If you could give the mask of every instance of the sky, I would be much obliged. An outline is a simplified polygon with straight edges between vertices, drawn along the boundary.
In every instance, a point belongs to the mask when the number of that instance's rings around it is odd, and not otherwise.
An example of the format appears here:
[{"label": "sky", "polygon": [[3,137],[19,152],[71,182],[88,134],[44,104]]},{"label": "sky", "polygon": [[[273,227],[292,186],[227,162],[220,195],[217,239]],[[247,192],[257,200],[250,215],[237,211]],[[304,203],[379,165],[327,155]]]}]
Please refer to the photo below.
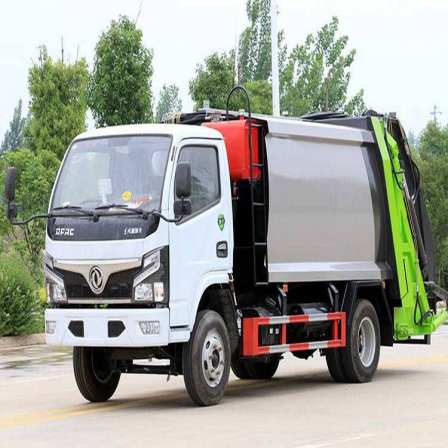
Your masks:
[{"label": "sky", "polygon": [[[154,50],[154,68],[153,91],[156,96],[163,84],[175,83],[180,87],[184,111],[192,110],[192,102],[188,93],[188,82],[194,75],[196,65],[212,52],[229,50],[235,46],[236,37],[247,24],[244,0],[0,0],[0,140],[7,129],[15,107],[20,97],[28,105],[27,80],[28,70],[33,60],[37,59],[39,45],[46,45],[50,55],[56,58],[61,55],[61,38],[64,43],[65,57],[73,61],[78,57],[84,57],[92,67],[95,45],[101,32],[107,28],[110,21],[122,14],[135,19],[141,7],[138,23],[144,34],[144,44]],[[444,124],[448,122],[447,70],[448,66],[448,0],[377,0],[373,2],[353,0],[277,0],[279,8],[279,28],[284,29],[289,49],[304,41],[307,34],[315,32],[335,15],[340,19],[340,32],[349,36],[349,47],[358,50],[352,67],[351,94],[364,88],[367,107],[382,112],[396,112],[406,128],[417,135],[432,117],[430,113],[436,104],[441,113],[437,119]]]}]

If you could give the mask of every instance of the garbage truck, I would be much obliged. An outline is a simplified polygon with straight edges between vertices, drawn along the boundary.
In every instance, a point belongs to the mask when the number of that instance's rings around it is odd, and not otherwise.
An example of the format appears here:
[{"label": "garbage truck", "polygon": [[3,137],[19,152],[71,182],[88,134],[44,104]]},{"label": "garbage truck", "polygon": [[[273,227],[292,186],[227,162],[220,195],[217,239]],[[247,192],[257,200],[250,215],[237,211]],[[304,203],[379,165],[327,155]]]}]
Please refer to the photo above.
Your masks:
[{"label": "garbage truck", "polygon": [[74,378],[82,395],[91,402],[104,402],[113,396],[122,374],[182,375],[190,398],[200,406],[215,405],[222,399],[231,371],[240,379],[267,380],[274,376],[284,354],[289,353],[301,360],[317,355],[325,357],[330,376],[338,383],[366,383],[373,378],[379,362],[381,346],[400,344],[429,344],[432,333],[447,319],[447,293],[435,283],[434,245],[419,172],[401,124],[394,114],[381,115],[371,111],[358,118],[336,113],[314,113],[298,119],[250,114],[250,101],[245,112],[208,110],[174,115],[171,123],[128,125],[89,130],[74,139],[66,153],[56,179],[47,213],[22,219],[15,201],[16,169],[10,166],[6,177],[5,194],[7,216],[14,225],[26,225],[31,219],[47,219],[43,264],[48,302],[44,320],[47,344],[73,347]]}]

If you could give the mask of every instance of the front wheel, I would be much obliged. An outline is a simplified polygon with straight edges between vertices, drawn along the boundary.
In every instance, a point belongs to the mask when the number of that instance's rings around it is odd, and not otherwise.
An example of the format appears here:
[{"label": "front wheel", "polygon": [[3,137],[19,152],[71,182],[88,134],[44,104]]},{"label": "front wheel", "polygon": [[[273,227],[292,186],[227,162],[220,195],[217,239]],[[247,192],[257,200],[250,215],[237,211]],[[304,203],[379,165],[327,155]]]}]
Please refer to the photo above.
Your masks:
[{"label": "front wheel", "polygon": [[230,342],[228,332],[222,317],[214,311],[205,310],[198,313],[196,320],[189,342],[184,344],[182,357],[184,381],[188,392],[192,400],[200,406],[216,405],[223,396],[228,381],[230,369]]},{"label": "front wheel", "polygon": [[75,379],[79,390],[86,400],[93,402],[103,402],[112,397],[119,383],[121,373],[115,367],[103,349],[88,347],[74,347],[73,352],[73,364]]},{"label": "front wheel", "polygon": [[375,308],[371,302],[367,300],[358,300],[355,304],[351,321],[348,329],[347,342],[347,346],[342,349],[333,349],[328,351],[326,358],[329,371],[334,380],[338,382],[361,383],[370,381],[373,377],[376,371],[379,361],[381,340],[380,337],[380,326],[378,317]]}]

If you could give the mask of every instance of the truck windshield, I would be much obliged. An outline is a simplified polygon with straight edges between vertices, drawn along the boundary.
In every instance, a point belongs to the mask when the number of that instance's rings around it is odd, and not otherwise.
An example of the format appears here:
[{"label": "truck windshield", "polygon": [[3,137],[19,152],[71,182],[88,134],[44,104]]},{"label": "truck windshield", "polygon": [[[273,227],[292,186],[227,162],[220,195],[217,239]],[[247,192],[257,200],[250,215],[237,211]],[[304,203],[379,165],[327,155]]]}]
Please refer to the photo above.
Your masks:
[{"label": "truck windshield", "polygon": [[71,147],[63,165],[56,187],[51,208],[66,207],[80,207],[86,209],[91,209],[112,204],[147,210],[159,210],[161,205],[161,197],[166,166],[172,138],[168,136],[122,136],[116,137],[97,138],[75,142]]}]

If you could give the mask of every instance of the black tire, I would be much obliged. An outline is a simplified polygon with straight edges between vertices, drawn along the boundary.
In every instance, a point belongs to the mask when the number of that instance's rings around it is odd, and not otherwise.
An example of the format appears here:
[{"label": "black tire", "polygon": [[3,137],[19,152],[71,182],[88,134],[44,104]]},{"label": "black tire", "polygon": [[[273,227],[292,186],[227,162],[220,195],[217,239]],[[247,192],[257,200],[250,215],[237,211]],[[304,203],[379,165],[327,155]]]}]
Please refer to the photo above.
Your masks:
[{"label": "black tire", "polygon": [[[199,312],[189,341],[183,345],[182,359],[184,380],[186,388],[192,400],[200,406],[208,406],[217,404],[223,397],[230,373],[230,362],[231,356],[229,335],[223,319],[216,311],[204,310]],[[207,355],[203,360],[204,350]],[[212,376],[217,370],[216,377]]]},{"label": "black tire", "polygon": [[120,379],[121,373],[116,370],[105,354],[104,350],[98,348],[84,347],[74,347],[73,352],[73,364],[75,379],[79,390],[85,399],[91,402],[104,402],[111,398],[117,388]]},{"label": "black tire", "polygon": [[380,355],[380,347],[381,343],[379,319],[374,306],[370,301],[362,299],[355,302],[353,313],[347,333],[347,345],[344,349],[330,350],[326,354],[328,369],[335,382],[362,383],[371,381],[377,369]]},{"label": "black tire", "polygon": [[240,359],[238,351],[236,352],[232,358],[231,367],[232,370],[235,375],[236,376],[240,379],[244,380],[251,379],[251,378],[244,362]]},{"label": "black tire", "polygon": [[332,349],[327,352],[326,357],[326,361],[329,372],[331,376],[335,382],[342,383],[347,382],[347,377],[343,369],[342,361],[341,356],[341,349]]},{"label": "black tire", "polygon": [[232,360],[232,370],[237,377],[241,379],[266,380],[272,378],[275,374],[278,368],[281,357],[273,356],[266,363],[266,361],[242,359],[235,356]]}]

